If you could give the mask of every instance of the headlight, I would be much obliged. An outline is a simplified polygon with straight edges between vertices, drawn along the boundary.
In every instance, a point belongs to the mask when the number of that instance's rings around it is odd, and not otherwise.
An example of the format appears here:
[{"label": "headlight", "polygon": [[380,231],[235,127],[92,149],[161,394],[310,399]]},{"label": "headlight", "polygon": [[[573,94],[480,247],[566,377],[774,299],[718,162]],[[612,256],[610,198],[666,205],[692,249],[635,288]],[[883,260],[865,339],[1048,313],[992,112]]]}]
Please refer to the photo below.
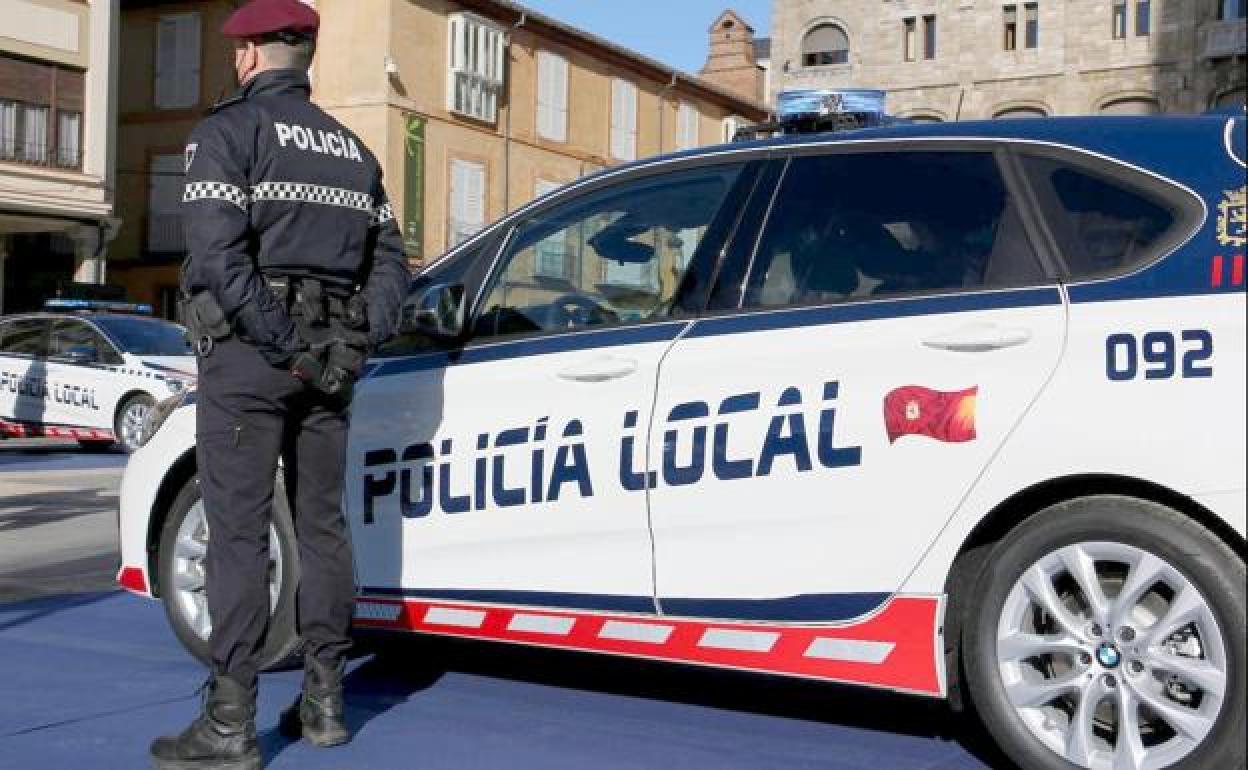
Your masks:
[{"label": "headlight", "polygon": [[140,439],[140,446],[144,445],[150,441],[171,414],[178,408],[187,402],[187,397],[192,391],[185,389],[185,383],[179,382],[179,393],[159,402],[150,409],[146,418],[142,435]]},{"label": "headlight", "polygon": [[185,381],[171,377],[166,380],[168,386],[174,394],[180,394],[185,389],[186,385]]}]

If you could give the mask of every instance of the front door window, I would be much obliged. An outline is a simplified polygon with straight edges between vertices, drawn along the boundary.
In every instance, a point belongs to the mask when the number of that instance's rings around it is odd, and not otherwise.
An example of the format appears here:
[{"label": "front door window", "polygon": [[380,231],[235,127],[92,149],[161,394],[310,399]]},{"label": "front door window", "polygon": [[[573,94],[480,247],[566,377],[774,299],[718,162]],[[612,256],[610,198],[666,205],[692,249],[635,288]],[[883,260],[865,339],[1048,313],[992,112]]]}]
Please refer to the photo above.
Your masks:
[{"label": "front door window", "polygon": [[[689,266],[710,228],[725,209],[724,203],[742,171],[741,165],[723,165],[647,178],[544,211],[519,225],[485,300],[474,331],[477,337],[542,333],[671,318]],[[562,269],[551,269],[556,261]]]}]

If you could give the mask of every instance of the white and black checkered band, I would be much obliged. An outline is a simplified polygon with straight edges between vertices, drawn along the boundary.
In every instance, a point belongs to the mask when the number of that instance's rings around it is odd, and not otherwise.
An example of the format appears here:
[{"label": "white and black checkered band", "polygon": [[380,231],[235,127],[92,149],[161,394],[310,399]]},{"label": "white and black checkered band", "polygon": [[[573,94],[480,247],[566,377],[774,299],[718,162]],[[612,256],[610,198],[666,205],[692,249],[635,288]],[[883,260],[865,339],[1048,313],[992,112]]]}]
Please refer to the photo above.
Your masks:
[{"label": "white and black checkered band", "polygon": [[376,226],[389,222],[395,218],[391,203],[386,202],[374,210],[372,216],[371,225]]},{"label": "white and black checkered band", "polygon": [[252,187],[251,199],[256,202],[267,201],[287,201],[337,206],[373,213],[373,198],[370,194],[343,189],[311,184],[283,182],[263,182]]},{"label": "white and black checkered band", "polygon": [[222,200],[232,204],[244,210],[248,208],[248,195],[238,187],[227,183],[210,181],[200,181],[186,184],[183,198],[183,202],[189,202],[201,200]]}]

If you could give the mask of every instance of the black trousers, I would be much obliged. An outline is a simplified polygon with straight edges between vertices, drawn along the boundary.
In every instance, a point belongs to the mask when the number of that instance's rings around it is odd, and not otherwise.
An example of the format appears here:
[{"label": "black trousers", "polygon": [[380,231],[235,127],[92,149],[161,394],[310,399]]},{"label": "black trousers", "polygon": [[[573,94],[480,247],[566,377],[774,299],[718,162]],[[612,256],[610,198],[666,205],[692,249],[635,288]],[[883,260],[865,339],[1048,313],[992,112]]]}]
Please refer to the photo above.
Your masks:
[{"label": "black trousers", "polygon": [[231,336],[200,359],[197,410],[197,461],[210,536],[206,560],[206,598],[212,622],[210,649],[213,670],[249,686],[256,679],[269,618],[269,528],[280,456],[298,544],[301,571],[296,612],[305,653],[332,663],[350,648],[348,633],[353,611],[354,581],[352,555],[341,504],[347,432],[346,403],[305,387],[288,372],[272,366],[251,346]]}]

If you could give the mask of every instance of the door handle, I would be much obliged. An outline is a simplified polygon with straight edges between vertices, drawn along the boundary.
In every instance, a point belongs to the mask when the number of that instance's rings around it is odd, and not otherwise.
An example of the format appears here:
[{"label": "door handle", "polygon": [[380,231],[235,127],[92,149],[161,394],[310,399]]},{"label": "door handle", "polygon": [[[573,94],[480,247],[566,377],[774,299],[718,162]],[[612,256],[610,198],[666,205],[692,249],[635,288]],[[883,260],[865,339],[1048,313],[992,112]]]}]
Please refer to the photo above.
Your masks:
[{"label": "door handle", "polygon": [[637,368],[637,362],[627,358],[607,356],[576,364],[559,372],[558,377],[566,380],[589,383],[597,383],[625,377],[635,372]]},{"label": "door handle", "polygon": [[1027,343],[1031,338],[1031,332],[1027,329],[1019,327],[1008,327],[991,323],[973,323],[948,332],[941,333],[922,339],[922,344],[927,347],[958,352],[985,352],[1017,346]]}]

